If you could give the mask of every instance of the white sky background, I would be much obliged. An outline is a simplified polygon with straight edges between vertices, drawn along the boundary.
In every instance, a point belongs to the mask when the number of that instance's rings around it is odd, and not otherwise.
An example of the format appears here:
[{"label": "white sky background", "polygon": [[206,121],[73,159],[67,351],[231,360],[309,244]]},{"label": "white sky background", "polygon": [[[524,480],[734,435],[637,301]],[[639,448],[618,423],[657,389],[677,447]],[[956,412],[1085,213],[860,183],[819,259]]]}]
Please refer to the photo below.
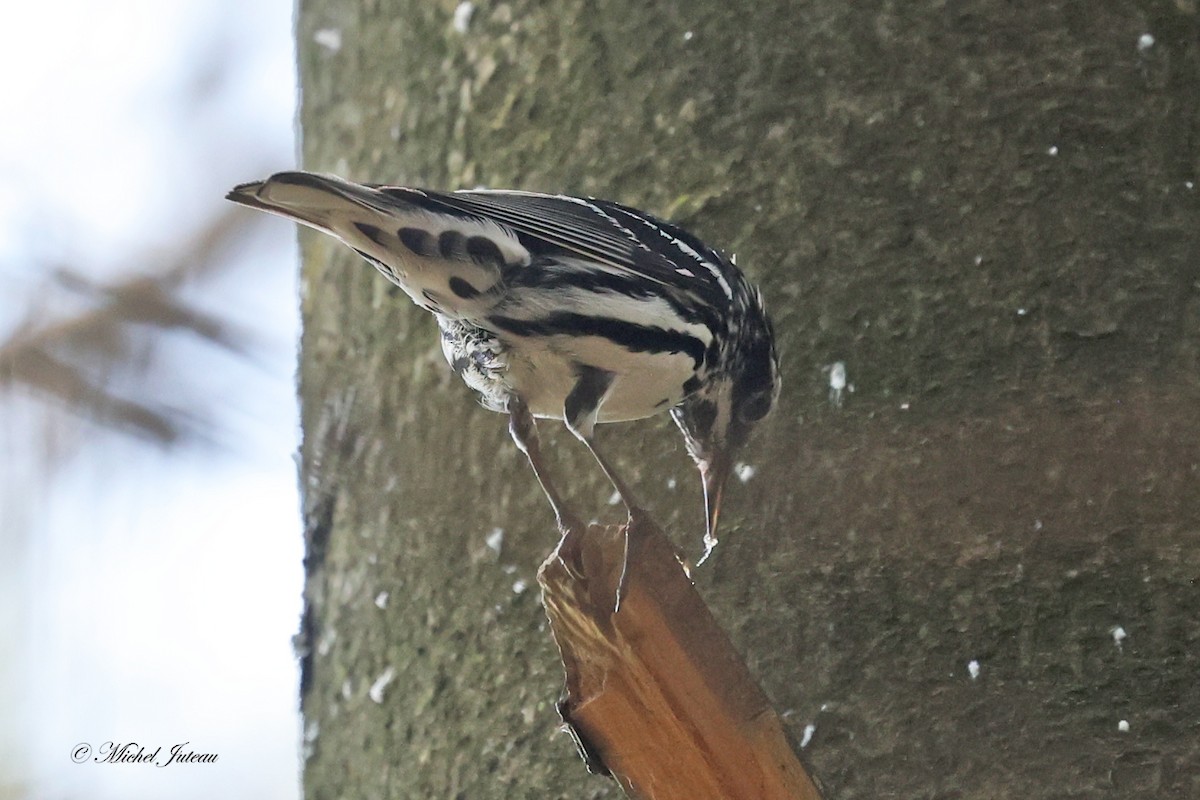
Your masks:
[{"label": "white sky background", "polygon": [[[265,220],[258,235],[240,246],[230,270],[187,288],[188,302],[232,321],[248,334],[249,359],[202,344],[184,334],[161,334],[153,371],[166,402],[211,420],[212,440],[170,450],[142,443],[8,394],[0,394],[0,800],[140,800],[144,798],[294,798],[298,796],[298,675],[289,637],[299,628],[302,542],[293,458],[298,436],[293,386],[297,325],[294,232]],[[20,3],[6,11],[6,33],[0,63],[0,337],[24,319],[65,314],[81,301],[45,276],[60,263],[103,282],[145,265],[222,214],[225,190],[293,163],[294,81],[291,0],[76,0]],[[167,749],[176,742],[220,757],[215,765],[72,764],[74,746],[111,740]],[[40,447],[48,424],[71,456],[56,466]]]}]

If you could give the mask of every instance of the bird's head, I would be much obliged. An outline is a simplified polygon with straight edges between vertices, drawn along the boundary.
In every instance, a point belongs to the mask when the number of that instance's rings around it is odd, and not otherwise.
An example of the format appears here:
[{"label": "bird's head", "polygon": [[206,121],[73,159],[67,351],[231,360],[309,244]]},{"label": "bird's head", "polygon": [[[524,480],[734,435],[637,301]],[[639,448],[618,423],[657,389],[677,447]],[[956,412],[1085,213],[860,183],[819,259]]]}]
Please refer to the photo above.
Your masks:
[{"label": "bird's head", "polygon": [[706,544],[709,549],[715,544],[722,494],[738,454],[746,443],[755,424],[770,413],[777,401],[781,385],[776,351],[770,326],[764,314],[758,324],[743,328],[742,334],[733,340],[733,351],[721,360],[727,367],[722,373],[711,377],[700,389],[683,400],[671,413],[683,433],[688,451],[699,468],[702,476],[706,511]]}]

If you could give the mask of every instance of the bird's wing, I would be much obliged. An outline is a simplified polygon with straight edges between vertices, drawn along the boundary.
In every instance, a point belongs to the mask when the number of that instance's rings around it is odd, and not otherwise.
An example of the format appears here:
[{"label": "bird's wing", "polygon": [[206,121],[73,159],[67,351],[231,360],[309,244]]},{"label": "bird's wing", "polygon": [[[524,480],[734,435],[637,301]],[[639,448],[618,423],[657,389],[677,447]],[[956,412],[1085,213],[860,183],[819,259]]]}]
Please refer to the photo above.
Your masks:
[{"label": "bird's wing", "polygon": [[449,193],[382,186],[377,190],[403,202],[419,205],[430,211],[478,217],[495,222],[513,231],[532,254],[573,254],[658,284],[687,289],[710,298],[715,303],[728,302],[733,296],[731,284],[740,278],[727,258],[682,229],[648,214],[610,201],[516,191],[474,190]]}]

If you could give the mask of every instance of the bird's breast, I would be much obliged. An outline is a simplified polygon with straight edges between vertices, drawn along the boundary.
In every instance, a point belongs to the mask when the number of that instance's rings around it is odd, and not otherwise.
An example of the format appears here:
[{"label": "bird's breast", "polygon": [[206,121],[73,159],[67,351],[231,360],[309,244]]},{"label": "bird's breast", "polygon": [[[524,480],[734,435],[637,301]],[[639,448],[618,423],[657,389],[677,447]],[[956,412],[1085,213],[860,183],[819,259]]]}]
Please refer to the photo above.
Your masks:
[{"label": "bird's breast", "polygon": [[664,411],[681,401],[696,378],[694,359],[685,353],[632,351],[604,337],[568,335],[522,337],[497,333],[464,321],[439,315],[443,352],[448,362],[467,385],[479,393],[482,404],[492,410],[505,411],[508,398],[515,393],[522,398],[536,417],[562,419],[566,398],[575,386],[582,366],[598,368],[613,374],[612,384],[599,409],[598,422],[615,422],[644,418]]}]

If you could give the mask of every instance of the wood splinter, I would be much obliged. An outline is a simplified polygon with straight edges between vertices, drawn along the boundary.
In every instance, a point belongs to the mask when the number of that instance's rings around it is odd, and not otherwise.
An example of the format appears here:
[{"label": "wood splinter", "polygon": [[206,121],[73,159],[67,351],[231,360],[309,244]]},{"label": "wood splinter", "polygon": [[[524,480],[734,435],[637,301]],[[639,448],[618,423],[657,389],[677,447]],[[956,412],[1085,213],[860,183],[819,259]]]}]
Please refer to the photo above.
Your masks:
[{"label": "wood splinter", "polygon": [[820,800],[820,793],[787,742],[782,722],[681,568],[671,543],[657,526],[641,516],[629,526],[571,527],[538,571],[543,601],[566,673],[565,695],[558,707],[591,770],[612,774],[629,797],[641,800],[775,800]]}]

